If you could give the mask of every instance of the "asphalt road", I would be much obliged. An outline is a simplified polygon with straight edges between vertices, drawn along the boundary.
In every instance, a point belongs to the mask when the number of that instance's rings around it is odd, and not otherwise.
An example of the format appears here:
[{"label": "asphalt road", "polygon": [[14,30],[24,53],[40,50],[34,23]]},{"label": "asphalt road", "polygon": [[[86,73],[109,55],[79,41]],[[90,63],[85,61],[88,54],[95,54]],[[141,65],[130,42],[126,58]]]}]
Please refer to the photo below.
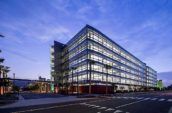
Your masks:
[{"label": "asphalt road", "polygon": [[33,106],[22,108],[4,109],[0,111],[0,113],[16,112],[17,113],[172,113],[172,96],[168,95],[164,95],[161,93],[150,93],[142,94],[138,93],[136,94],[132,93],[134,94],[118,94],[112,97],[104,98],[100,98],[84,101],[74,102],[59,104],[54,104],[37,106]]}]

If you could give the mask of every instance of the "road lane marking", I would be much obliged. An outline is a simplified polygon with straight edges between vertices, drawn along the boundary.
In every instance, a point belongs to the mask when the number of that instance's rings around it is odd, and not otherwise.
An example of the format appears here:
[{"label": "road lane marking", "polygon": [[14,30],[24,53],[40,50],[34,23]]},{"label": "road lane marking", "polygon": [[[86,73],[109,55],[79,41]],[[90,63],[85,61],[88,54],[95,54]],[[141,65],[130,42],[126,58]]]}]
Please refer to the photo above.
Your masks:
[{"label": "road lane marking", "polygon": [[115,107],[115,108],[119,108],[131,105],[137,103],[144,101],[146,100],[140,100],[138,101],[137,101],[126,104]]},{"label": "road lane marking", "polygon": [[139,97],[138,99],[141,100],[139,99],[143,99],[143,97]]},{"label": "road lane marking", "polygon": [[135,99],[138,99],[140,97],[135,97]]},{"label": "road lane marking", "polygon": [[95,106],[97,105],[93,106],[92,108],[97,108],[101,106]]},{"label": "road lane marking", "polygon": [[106,107],[99,107],[101,108],[97,108],[100,109],[106,109]]},{"label": "road lane marking", "polygon": [[[85,103],[78,103],[81,105],[85,105],[89,107],[94,108],[98,110],[110,111],[114,111],[114,113],[119,113],[124,112],[118,109],[115,111],[115,108],[109,108],[96,105],[92,104],[88,104],[84,102]],[[101,113],[101,111],[96,112],[99,113]],[[130,112],[126,112],[124,113],[128,113]]]},{"label": "road lane marking", "polygon": [[124,111],[118,110],[117,110],[113,113],[120,113]]},{"label": "road lane marking", "polygon": [[116,109],[110,108],[109,108],[104,111],[112,111]]},{"label": "road lane marking", "polygon": [[130,97],[130,99],[136,99],[134,97]]},{"label": "road lane marking", "polygon": [[97,105],[90,105],[89,103],[88,107],[95,107]]},{"label": "road lane marking", "polygon": [[146,98],[143,100],[149,100],[151,98]]},{"label": "road lane marking", "polygon": [[160,99],[157,101],[164,101],[166,99]]},{"label": "road lane marking", "polygon": [[171,102],[172,102],[172,99],[169,99],[166,101]]},{"label": "road lane marking", "polygon": [[154,99],[150,99],[153,100],[157,100],[159,98],[152,98]]},{"label": "road lane marking", "polygon": [[122,97],[115,97],[119,99]]}]

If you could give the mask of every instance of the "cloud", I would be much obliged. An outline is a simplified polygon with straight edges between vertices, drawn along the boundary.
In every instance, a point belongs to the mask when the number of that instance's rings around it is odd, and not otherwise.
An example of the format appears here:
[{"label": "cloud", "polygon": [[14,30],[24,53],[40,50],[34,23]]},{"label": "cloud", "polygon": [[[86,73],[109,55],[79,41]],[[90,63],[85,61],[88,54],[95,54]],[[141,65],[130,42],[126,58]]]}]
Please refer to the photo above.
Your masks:
[{"label": "cloud", "polygon": [[[65,39],[69,38],[70,32],[66,27],[61,25],[57,22],[56,23],[47,21],[46,19],[50,17],[51,17],[48,13],[47,15],[35,16],[34,15],[34,19],[24,18],[13,20],[10,21],[12,22],[6,21],[2,23],[4,24],[1,24],[1,27],[4,27],[2,28],[7,30],[5,31],[8,36],[9,37],[14,41],[18,43],[23,43],[24,39],[29,39],[27,38],[33,39],[37,39],[43,42],[46,42],[55,39],[61,40],[61,39],[65,40]],[[17,39],[16,36],[16,35],[18,35]],[[23,38],[20,38],[21,37]]]},{"label": "cloud", "polygon": [[7,52],[11,54],[19,57],[26,60],[31,62],[35,62],[36,64],[37,60],[34,58],[28,56],[30,55],[23,54],[25,53],[17,50],[4,49],[6,48],[2,49],[6,52]]},{"label": "cloud", "polygon": [[48,25],[50,26],[43,25],[45,26],[40,26],[36,27],[31,30],[32,29],[28,29],[24,34],[25,36],[29,38],[30,37],[38,39],[43,42],[45,42],[56,39],[57,40],[65,40],[70,36],[67,34],[70,34],[70,31],[66,28],[62,26],[58,26]]}]

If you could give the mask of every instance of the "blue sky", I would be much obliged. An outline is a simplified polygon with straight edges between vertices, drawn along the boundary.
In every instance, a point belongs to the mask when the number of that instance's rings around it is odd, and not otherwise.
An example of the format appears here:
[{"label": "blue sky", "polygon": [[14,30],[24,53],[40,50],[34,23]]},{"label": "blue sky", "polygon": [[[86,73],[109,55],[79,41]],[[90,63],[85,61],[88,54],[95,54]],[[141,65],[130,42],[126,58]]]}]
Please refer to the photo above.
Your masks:
[{"label": "blue sky", "polygon": [[172,1],[168,0],[50,0],[0,0],[0,33],[7,37],[4,39],[0,39],[0,47],[3,51],[0,56],[6,58],[5,64],[11,67],[10,77],[12,73],[16,73],[16,77],[23,78],[36,79],[40,75],[47,78],[50,78],[50,56],[49,52],[50,46],[53,42],[55,40],[65,43],[71,39],[86,23],[98,29],[140,59],[159,72],[172,72],[172,39],[171,35],[172,31]]}]

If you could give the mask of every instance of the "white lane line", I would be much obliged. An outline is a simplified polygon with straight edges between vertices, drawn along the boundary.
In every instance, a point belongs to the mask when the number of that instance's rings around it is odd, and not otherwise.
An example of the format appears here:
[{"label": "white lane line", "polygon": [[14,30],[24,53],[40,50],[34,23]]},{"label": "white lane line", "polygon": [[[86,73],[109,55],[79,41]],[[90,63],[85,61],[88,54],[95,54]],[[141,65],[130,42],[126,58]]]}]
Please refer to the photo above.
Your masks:
[{"label": "white lane line", "polygon": [[99,107],[101,108],[97,108],[100,109],[106,109],[106,107]]},{"label": "white lane line", "polygon": [[112,111],[116,109],[110,108],[109,108],[104,111]]},{"label": "white lane line", "polygon": [[91,108],[97,108],[101,106],[99,106],[94,106]]},{"label": "white lane line", "polygon": [[131,105],[137,103],[144,101],[146,100],[138,100],[140,101],[136,101],[126,104],[115,107],[115,108],[119,108]]},{"label": "white lane line", "polygon": [[122,97],[115,97],[119,99]]},{"label": "white lane line", "polygon": [[153,100],[157,100],[159,98],[152,98],[154,99],[150,99]]},{"label": "white lane line", "polygon": [[140,97],[135,97],[135,99],[138,99]]},{"label": "white lane line", "polygon": [[141,100],[139,99],[143,99],[143,97],[139,97],[138,99]]},{"label": "white lane line", "polygon": [[80,103],[80,105],[88,105],[90,104],[84,103]]},{"label": "white lane line", "polygon": [[166,99],[160,99],[157,101],[164,101]]},{"label": "white lane line", "polygon": [[124,111],[118,110],[117,110],[113,113],[120,113]]},{"label": "white lane line", "polygon": [[88,105],[88,107],[95,107],[97,105]]},{"label": "white lane line", "polygon": [[171,102],[172,102],[172,99],[169,99],[166,101]]},{"label": "white lane line", "polygon": [[149,100],[151,98],[146,98],[143,100]]},{"label": "white lane line", "polygon": [[130,99],[136,99],[134,97],[130,97]]}]

